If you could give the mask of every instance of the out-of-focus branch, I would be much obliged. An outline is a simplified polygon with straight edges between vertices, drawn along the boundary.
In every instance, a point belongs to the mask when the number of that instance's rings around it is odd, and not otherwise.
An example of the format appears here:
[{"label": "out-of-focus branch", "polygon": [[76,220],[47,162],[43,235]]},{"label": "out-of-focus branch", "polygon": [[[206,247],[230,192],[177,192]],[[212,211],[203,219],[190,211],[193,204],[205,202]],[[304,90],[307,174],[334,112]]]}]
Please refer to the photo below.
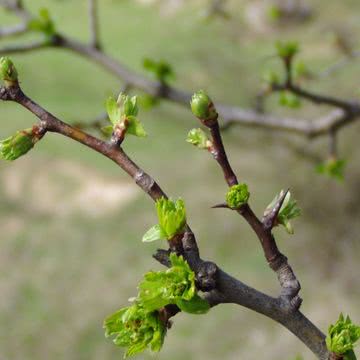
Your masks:
[{"label": "out-of-focus branch", "polygon": [[26,23],[20,23],[12,26],[4,27],[0,28],[0,39],[4,37],[7,37],[21,35],[28,31],[28,28]]},{"label": "out-of-focus branch", "polygon": [[[112,58],[101,50],[89,45],[80,42],[63,35],[59,34],[53,37],[53,41],[41,42],[30,45],[16,46],[7,48],[0,50],[0,54],[7,54],[32,51],[41,49],[47,46],[65,49],[69,50],[79,55],[96,63],[133,87],[142,90],[150,95],[176,102],[183,105],[187,105],[190,101],[191,93],[176,88],[157,81],[151,80],[131,70],[117,60]],[[309,137],[315,137],[328,134],[331,130],[340,128],[358,119],[360,115],[360,104],[352,104],[352,112],[342,112],[338,109],[316,119],[312,121],[300,118],[282,117],[274,115],[265,114],[249,109],[244,109],[239,107],[216,103],[217,109],[223,121],[221,126],[225,128],[235,125],[241,125],[253,127],[259,127],[290,132],[300,134]],[[32,16],[23,8],[20,8],[12,3],[2,0],[0,4],[1,5],[28,19]],[[301,94],[305,97],[308,95],[306,92]],[[342,103],[339,103],[340,107],[344,108]]]},{"label": "out-of-focus branch", "polygon": [[38,40],[36,41],[24,44],[16,45],[10,45],[6,47],[0,49],[0,56],[8,55],[11,54],[15,54],[31,52],[37,50],[39,50],[44,49],[49,47],[49,45],[48,41],[42,40]]},{"label": "out-of-focus branch", "polygon": [[14,1],[8,0],[0,0],[0,6],[5,8],[7,10],[12,12],[16,15],[27,21],[31,18],[31,14],[24,8],[23,3],[21,0],[12,0]]},{"label": "out-of-focus branch", "polygon": [[98,4],[97,0],[88,0],[89,13],[89,17],[90,27],[89,25],[90,33],[90,46],[94,47],[95,48],[100,49],[100,41],[99,32],[98,11]]}]

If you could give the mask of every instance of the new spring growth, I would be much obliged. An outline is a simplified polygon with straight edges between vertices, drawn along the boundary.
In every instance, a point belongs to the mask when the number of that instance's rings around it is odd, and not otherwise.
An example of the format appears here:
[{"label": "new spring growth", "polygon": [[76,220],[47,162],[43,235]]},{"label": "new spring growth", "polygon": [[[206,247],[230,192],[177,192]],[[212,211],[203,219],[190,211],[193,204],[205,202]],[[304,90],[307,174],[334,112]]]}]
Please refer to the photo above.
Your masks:
[{"label": "new spring growth", "polygon": [[346,163],[347,162],[343,159],[338,159],[331,157],[323,163],[320,164],[316,166],[316,171],[321,174],[323,174],[329,176],[329,177],[339,181],[343,181],[344,179],[344,174]]},{"label": "new spring growth", "polygon": [[137,300],[142,305],[145,310],[151,312],[170,304],[176,304],[182,311],[194,314],[204,314],[209,310],[209,306],[208,302],[202,299],[197,293],[195,285],[195,274],[191,269],[187,262],[182,257],[172,253],[170,256],[171,267],[164,271],[152,272],[146,273],[144,279],[139,286],[139,294]]},{"label": "new spring growth", "polygon": [[106,101],[106,107],[110,122],[113,124],[102,128],[102,131],[107,135],[114,134],[117,140],[123,140],[126,134],[130,134],[139,137],[144,137],[147,135],[141,123],[137,117],[139,109],[136,96],[130,97],[122,93],[121,92],[116,102],[115,98],[111,97]]},{"label": "new spring growth", "polygon": [[157,61],[149,58],[145,58],[143,61],[143,65],[146,70],[153,73],[153,74],[157,80],[164,84],[168,83],[168,81],[174,79],[175,75],[173,69],[170,64],[162,60]]},{"label": "new spring growth", "polygon": [[200,90],[193,94],[190,104],[191,104],[191,109],[194,115],[198,118],[206,125],[210,122],[217,120],[218,115],[215,108],[213,103],[209,96],[202,90]]},{"label": "new spring growth", "polygon": [[18,84],[18,74],[16,69],[12,61],[7,57],[1,57],[0,60],[0,75],[5,84],[5,87],[10,87]]},{"label": "new spring growth", "polygon": [[[279,224],[284,226],[286,230],[289,234],[293,234],[294,230],[290,221],[290,220],[295,218],[301,215],[301,209],[297,205],[297,201],[291,198],[291,193],[288,191],[281,207],[274,225],[275,226],[279,225]],[[263,215],[266,216],[271,212],[275,205],[284,194],[284,190],[281,190],[280,194],[276,195],[272,201],[267,207]]]},{"label": "new spring growth", "polygon": [[186,214],[184,201],[181,199],[179,199],[175,202],[169,199],[162,197],[156,201],[156,207],[158,219],[158,223],[147,231],[144,235],[142,241],[145,242],[150,242],[163,239],[170,240],[176,235],[184,232],[184,230],[186,223]]},{"label": "new spring growth", "polygon": [[28,26],[29,29],[35,31],[40,32],[44,34],[46,38],[50,39],[56,34],[56,30],[55,25],[51,17],[49,12],[47,8],[44,8],[40,9],[38,17],[33,19],[29,21]]},{"label": "new spring growth", "polygon": [[292,108],[293,109],[298,108],[301,106],[301,102],[298,96],[288,91],[281,91],[279,95],[279,105],[286,107]]},{"label": "new spring growth", "polygon": [[18,132],[14,135],[4,140],[0,141],[0,157],[6,160],[11,161],[15,160],[24,155],[33,148],[35,144],[41,137],[34,132],[33,128],[29,128]]},{"label": "new spring growth", "polygon": [[105,333],[106,337],[112,337],[115,344],[121,347],[127,347],[125,357],[134,355],[143,351],[148,348],[156,352],[160,351],[163,344],[166,333],[166,322],[160,316],[160,312],[166,305],[175,304],[183,311],[193,314],[205,314],[210,308],[208,302],[201,298],[197,293],[195,285],[195,274],[184,259],[173,253],[170,256],[171,267],[166,270],[146,273],[139,287],[139,293],[132,306],[126,307],[116,312],[107,318],[104,322]]},{"label": "new spring growth", "polygon": [[250,195],[247,184],[243,183],[242,184],[238,184],[231,187],[226,195],[226,202],[230,209],[238,209],[242,206],[248,202]]},{"label": "new spring growth", "polygon": [[297,42],[295,41],[286,41],[288,42],[277,41],[276,44],[275,44],[278,56],[285,60],[291,60],[299,51],[299,46]]},{"label": "new spring growth", "polygon": [[210,150],[211,149],[213,144],[212,143],[208,138],[206,134],[202,129],[198,128],[197,129],[193,129],[189,131],[186,141],[191,144],[199,148],[200,149],[206,149]]},{"label": "new spring growth", "polygon": [[118,346],[127,348],[124,358],[135,355],[142,352],[147,348],[149,348],[155,352],[159,352],[162,347],[166,333],[166,327],[164,323],[160,318],[158,311],[149,312],[145,311],[141,304],[135,303],[132,306],[121,309],[107,318],[104,322],[105,336],[113,338],[113,342]]},{"label": "new spring growth", "polygon": [[360,326],[354,325],[348,315],[345,319],[341,313],[338,320],[334,325],[330,325],[326,339],[326,345],[328,350],[336,354],[344,357],[344,360],[356,360],[356,357],[353,351],[353,349],[356,343],[360,338]]}]

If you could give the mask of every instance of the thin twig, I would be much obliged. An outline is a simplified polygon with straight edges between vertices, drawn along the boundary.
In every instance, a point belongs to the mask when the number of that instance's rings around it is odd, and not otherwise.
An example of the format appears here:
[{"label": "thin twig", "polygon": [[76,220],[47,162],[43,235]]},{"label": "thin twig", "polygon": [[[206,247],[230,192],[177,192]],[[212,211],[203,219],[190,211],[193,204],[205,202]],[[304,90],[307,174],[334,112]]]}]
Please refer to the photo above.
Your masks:
[{"label": "thin twig", "polygon": [[15,36],[21,35],[28,31],[28,27],[26,23],[21,23],[14,25],[0,28],[0,38],[6,37]]},{"label": "thin twig", "polygon": [[[283,303],[283,307],[290,311],[296,310],[300,307],[302,300],[298,294],[300,290],[300,284],[286,258],[279,250],[274,237],[271,231],[276,219],[270,220],[271,227],[268,222],[261,222],[251,208],[249,204],[245,204],[237,211],[249,224],[259,239],[263,249],[265,257],[271,269],[275,271],[278,277],[281,287],[280,299]],[[204,125],[208,127],[212,136],[212,144],[211,152],[215,159],[222,169],[226,181],[229,187],[238,184],[237,178],[230,164],[223,144],[219,126],[217,118],[210,121],[202,121]]]}]

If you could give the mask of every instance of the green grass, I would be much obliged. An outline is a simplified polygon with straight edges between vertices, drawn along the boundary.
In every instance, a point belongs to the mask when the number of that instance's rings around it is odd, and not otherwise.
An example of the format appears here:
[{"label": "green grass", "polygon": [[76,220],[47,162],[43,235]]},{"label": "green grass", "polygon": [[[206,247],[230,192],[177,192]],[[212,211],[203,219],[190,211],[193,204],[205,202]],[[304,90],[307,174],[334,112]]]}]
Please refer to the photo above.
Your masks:
[{"label": "green grass", "polygon": [[[123,352],[103,337],[102,322],[105,316],[122,306],[136,293],[136,286],[143,273],[158,266],[150,257],[159,244],[141,244],[141,236],[156,220],[153,203],[139,191],[130,202],[109,202],[103,213],[93,213],[99,205],[86,200],[81,208],[76,199],[88,185],[90,193],[118,184],[126,186],[132,180],[110,161],[69,140],[56,135],[47,135],[29,155],[13,164],[0,163],[0,294],[0,359],[112,359],[121,357]],[[329,29],[333,24],[344,23],[355,39],[360,35],[357,14],[360,9],[357,1],[313,1],[316,16],[308,24],[258,34],[244,21],[244,2],[229,1],[233,16],[228,22],[219,19],[206,23],[200,20],[203,1],[193,1],[171,16],[160,15],[158,6],[143,6],[133,0],[121,1],[103,0],[101,4],[102,34],[106,51],[131,68],[147,75],[141,64],[144,57],[168,60],[176,70],[176,86],[193,91],[203,87],[218,101],[250,107],[259,88],[262,70],[279,65],[272,57],[274,41],[279,38],[299,39],[302,50],[301,56],[315,72],[323,69],[340,57],[329,38]],[[360,320],[358,276],[360,199],[358,193],[360,152],[357,145],[359,125],[355,124],[340,135],[340,150],[349,163],[345,185],[338,184],[315,175],[313,163],[295,154],[284,142],[285,135],[260,129],[233,128],[224,135],[230,159],[240,178],[249,184],[252,204],[259,215],[279,190],[290,186],[303,211],[303,216],[294,222],[296,234],[290,239],[282,229],[275,230],[280,248],[289,258],[302,283],[303,309],[324,331],[341,310]],[[245,223],[235,214],[225,210],[211,210],[211,206],[224,200],[226,189],[220,171],[209,155],[185,143],[187,131],[198,124],[187,109],[163,101],[160,106],[140,114],[149,135],[146,139],[127,138],[124,148],[138,164],[154,176],[169,195],[183,197],[187,205],[190,223],[197,236],[204,258],[212,259],[246,283],[276,296],[278,289],[277,280],[266,264],[257,240]],[[301,353],[307,359],[313,358],[301,343],[277,324],[245,309],[229,305],[215,308],[207,316],[178,315],[158,359],[259,359],[265,350],[269,359],[290,359]],[[64,120],[69,122],[90,119],[104,110],[104,99],[122,86],[118,80],[90,62],[60,50],[48,50],[37,53],[13,57],[19,70],[23,88],[33,99]],[[87,40],[86,1],[27,1],[33,11],[42,6],[49,8],[60,30],[82,40]],[[327,79],[307,83],[309,87],[345,97],[357,97],[359,64],[355,62]],[[33,116],[13,103],[1,103],[0,108],[0,138],[35,122]],[[327,139],[308,142],[292,135],[289,141],[326,156]],[[279,110],[274,99],[268,103],[277,113],[310,118],[325,110],[307,106],[294,112]],[[0,12],[1,25],[15,20]],[[140,359],[154,358],[145,353]],[[72,169],[79,167],[80,175]]]}]

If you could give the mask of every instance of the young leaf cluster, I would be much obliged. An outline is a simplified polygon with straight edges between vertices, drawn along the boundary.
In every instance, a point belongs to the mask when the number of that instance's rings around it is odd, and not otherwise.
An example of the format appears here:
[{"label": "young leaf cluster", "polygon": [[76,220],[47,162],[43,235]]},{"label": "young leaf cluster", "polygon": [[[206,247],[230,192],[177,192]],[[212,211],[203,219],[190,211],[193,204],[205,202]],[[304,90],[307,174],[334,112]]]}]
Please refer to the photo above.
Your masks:
[{"label": "young leaf cluster", "polygon": [[345,319],[342,313],[341,313],[338,320],[334,325],[330,325],[326,339],[326,345],[328,350],[338,355],[343,355],[345,360],[356,360],[356,357],[353,351],[353,349],[356,343],[360,338],[360,326],[354,325],[348,315]]},{"label": "young leaf cluster", "polygon": [[211,141],[208,138],[206,134],[202,129],[198,128],[196,129],[191,129],[188,134],[187,137],[186,141],[191,144],[199,148],[200,149],[209,149],[212,145]]},{"label": "young leaf cluster", "polygon": [[280,57],[284,59],[290,59],[296,55],[299,51],[299,46],[297,42],[295,41],[291,41],[283,42],[279,41],[274,45],[276,46],[277,54]]},{"label": "young leaf cluster", "polygon": [[228,206],[233,209],[238,209],[242,206],[247,203],[250,196],[250,195],[247,184],[243,183],[244,184],[238,184],[231,187],[226,195],[226,201]]},{"label": "young leaf cluster", "polygon": [[159,81],[165,84],[166,83],[170,80],[172,80],[175,76],[173,69],[170,64],[162,60],[158,61],[149,58],[145,58],[143,61],[143,65],[145,69],[154,74],[155,78]]},{"label": "young leaf cluster", "polygon": [[156,201],[156,207],[158,219],[158,223],[147,231],[143,237],[143,242],[150,242],[163,239],[171,240],[174,236],[183,232],[186,222],[186,213],[184,201],[181,198],[174,202],[170,199],[162,197]]},{"label": "young leaf cluster", "polygon": [[122,93],[121,92],[117,100],[110,96],[106,102],[106,108],[111,125],[101,128],[106,135],[110,135],[114,132],[119,132],[123,137],[125,134],[130,134],[139,137],[144,137],[147,135],[145,131],[143,126],[137,117],[139,109],[136,96],[130,97]]},{"label": "young leaf cluster", "polygon": [[170,256],[171,268],[163,271],[146,273],[143,280],[139,286],[139,293],[132,306],[121,309],[110,316],[104,322],[105,333],[106,337],[113,337],[116,345],[127,348],[125,357],[137,354],[148,348],[155,352],[159,352],[163,344],[166,331],[166,321],[161,319],[160,312],[166,305],[175,304],[184,312],[195,314],[205,314],[210,308],[208,302],[202,299],[197,293],[195,285],[195,275],[184,258],[173,253]]},{"label": "young leaf cluster", "polygon": [[182,311],[195,314],[201,314],[206,313],[209,309],[209,304],[197,295],[195,284],[195,275],[183,257],[172,253],[170,256],[171,267],[165,271],[151,272],[147,273],[139,286],[139,291],[138,300],[146,310],[150,312],[163,307],[169,304],[176,304]]},{"label": "young leaf cluster", "polygon": [[138,303],[134,303],[132,306],[123,308],[111,315],[104,321],[105,335],[107,337],[112,337],[115,344],[118,346],[127,348],[124,357],[132,356],[144,351],[146,348],[150,348],[153,352],[159,352],[163,344],[166,333],[166,327],[164,323],[160,318],[158,311],[148,312]]},{"label": "young leaf cluster", "polygon": [[43,33],[46,37],[46,38],[50,39],[52,37],[56,34],[56,30],[55,25],[51,17],[49,12],[47,8],[44,8],[40,9],[38,17],[31,20],[28,24],[29,29],[35,31]]}]

